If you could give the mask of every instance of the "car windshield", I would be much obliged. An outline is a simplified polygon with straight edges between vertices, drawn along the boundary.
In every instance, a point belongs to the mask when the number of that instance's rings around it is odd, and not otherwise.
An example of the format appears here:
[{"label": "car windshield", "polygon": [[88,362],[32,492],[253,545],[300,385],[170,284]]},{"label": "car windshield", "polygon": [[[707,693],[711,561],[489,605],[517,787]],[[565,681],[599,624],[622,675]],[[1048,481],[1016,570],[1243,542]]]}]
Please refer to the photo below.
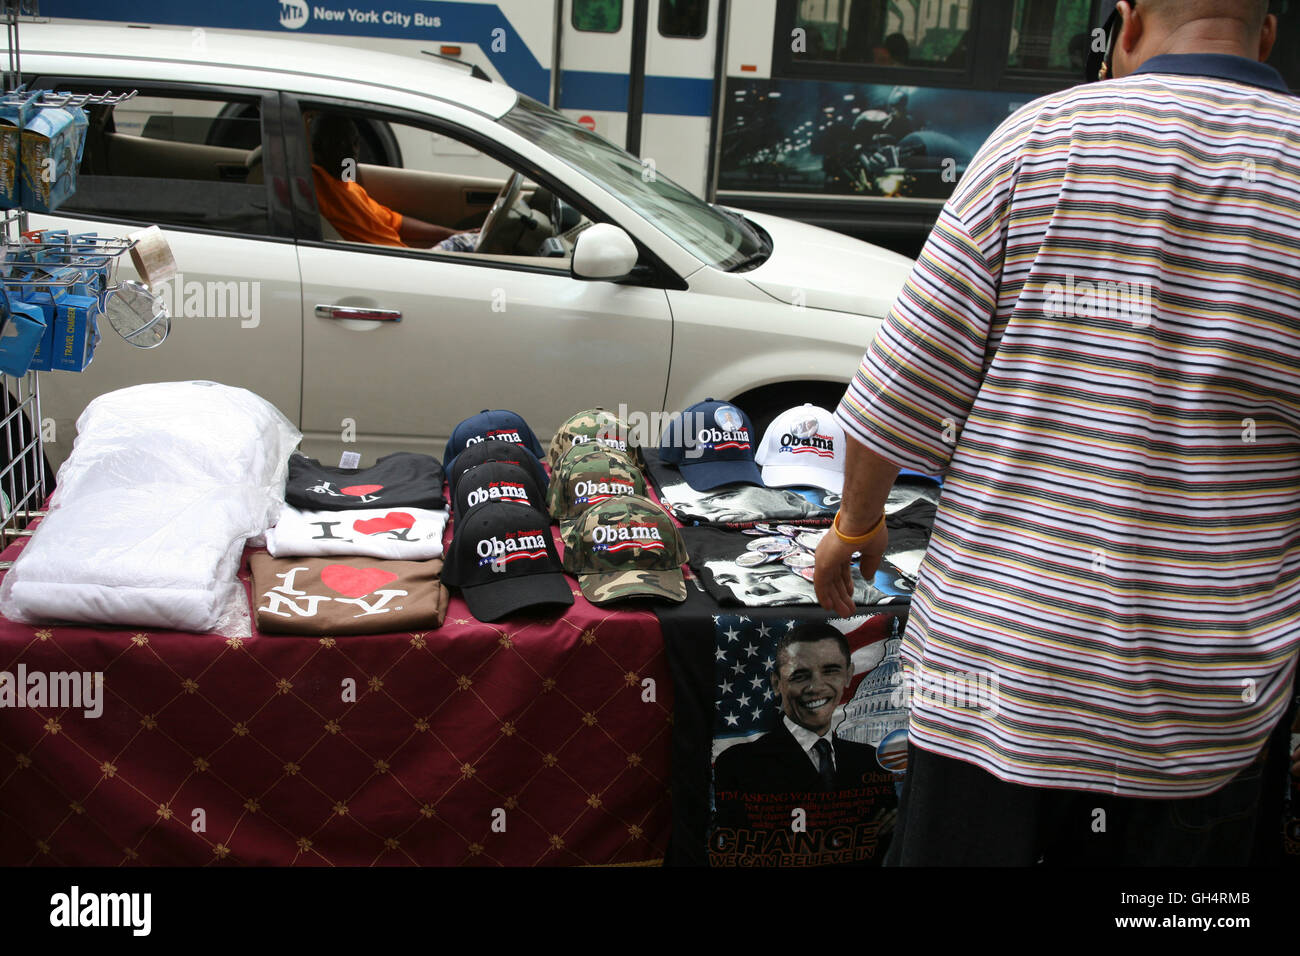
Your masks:
[{"label": "car windshield", "polygon": [[764,240],[742,219],[719,211],[619,147],[527,96],[520,95],[517,104],[500,120],[504,126],[534,142],[605,188],[705,263],[724,269],[737,269],[766,254]]}]

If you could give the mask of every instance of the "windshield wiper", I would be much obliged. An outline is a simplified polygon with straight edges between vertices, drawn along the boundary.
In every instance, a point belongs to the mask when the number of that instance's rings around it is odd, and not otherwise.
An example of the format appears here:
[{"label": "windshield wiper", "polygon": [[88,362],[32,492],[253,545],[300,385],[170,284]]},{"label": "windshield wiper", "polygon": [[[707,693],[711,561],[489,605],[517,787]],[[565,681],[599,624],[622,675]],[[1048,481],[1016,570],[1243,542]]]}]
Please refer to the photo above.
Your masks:
[{"label": "windshield wiper", "polygon": [[747,271],[760,265],[770,257],[774,246],[765,231],[748,221],[743,215],[714,204],[711,208],[736,224],[741,230],[743,235],[748,238],[758,247],[758,251],[747,256],[725,271],[731,272]]},{"label": "windshield wiper", "polygon": [[742,214],[737,213],[715,204],[712,208],[737,225],[746,236],[754,240],[761,246],[762,243],[754,229]]},{"label": "windshield wiper", "polygon": [[744,271],[748,271],[761,265],[770,257],[771,249],[764,249],[746,257],[725,271],[732,273]]}]

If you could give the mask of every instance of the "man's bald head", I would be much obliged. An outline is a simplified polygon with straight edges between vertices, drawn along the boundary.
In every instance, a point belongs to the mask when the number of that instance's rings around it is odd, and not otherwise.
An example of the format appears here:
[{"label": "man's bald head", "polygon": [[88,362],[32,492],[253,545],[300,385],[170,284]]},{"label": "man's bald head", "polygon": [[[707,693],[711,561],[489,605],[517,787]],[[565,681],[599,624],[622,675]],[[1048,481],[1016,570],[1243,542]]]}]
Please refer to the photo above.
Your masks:
[{"label": "man's bald head", "polygon": [[1114,49],[1113,77],[1128,76],[1150,58],[1168,54],[1222,54],[1239,56],[1262,61],[1267,59],[1276,39],[1277,18],[1268,13],[1269,0],[1136,0],[1121,0],[1118,7],[1122,20],[1119,39]]}]

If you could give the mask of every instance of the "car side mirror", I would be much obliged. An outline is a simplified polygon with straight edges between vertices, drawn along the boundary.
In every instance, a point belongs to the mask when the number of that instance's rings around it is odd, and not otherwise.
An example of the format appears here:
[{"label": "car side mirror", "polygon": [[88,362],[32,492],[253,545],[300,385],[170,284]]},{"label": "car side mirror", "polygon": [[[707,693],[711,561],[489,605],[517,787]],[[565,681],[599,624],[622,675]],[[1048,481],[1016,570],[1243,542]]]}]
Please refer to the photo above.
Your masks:
[{"label": "car side mirror", "polygon": [[572,273],[575,278],[591,280],[610,280],[623,278],[633,270],[639,258],[636,246],[624,230],[612,224],[595,224],[580,233],[575,244],[572,263]]}]

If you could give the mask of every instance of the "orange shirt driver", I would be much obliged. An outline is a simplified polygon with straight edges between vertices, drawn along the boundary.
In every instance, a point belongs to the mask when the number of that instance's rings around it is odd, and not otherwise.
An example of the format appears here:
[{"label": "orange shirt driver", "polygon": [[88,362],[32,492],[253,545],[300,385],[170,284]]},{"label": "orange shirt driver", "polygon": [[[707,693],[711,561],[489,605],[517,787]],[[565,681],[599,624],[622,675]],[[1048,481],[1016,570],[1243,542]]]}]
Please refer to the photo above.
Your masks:
[{"label": "orange shirt driver", "polygon": [[336,179],[327,174],[320,166],[313,164],[312,169],[316,190],[317,203],[321,214],[345,240],[393,246],[407,246],[401,236],[403,218],[402,214],[372,199],[360,184]]},{"label": "orange shirt driver", "polygon": [[347,116],[325,113],[312,121],[311,136],[313,159],[312,169],[319,211],[344,240],[391,246],[435,247],[454,237],[461,237],[453,244],[458,251],[473,250],[478,235],[473,232],[463,233],[402,214],[372,199],[361,184],[330,174],[329,169],[344,170],[350,162],[354,169],[362,146],[360,132],[353,120]]}]

